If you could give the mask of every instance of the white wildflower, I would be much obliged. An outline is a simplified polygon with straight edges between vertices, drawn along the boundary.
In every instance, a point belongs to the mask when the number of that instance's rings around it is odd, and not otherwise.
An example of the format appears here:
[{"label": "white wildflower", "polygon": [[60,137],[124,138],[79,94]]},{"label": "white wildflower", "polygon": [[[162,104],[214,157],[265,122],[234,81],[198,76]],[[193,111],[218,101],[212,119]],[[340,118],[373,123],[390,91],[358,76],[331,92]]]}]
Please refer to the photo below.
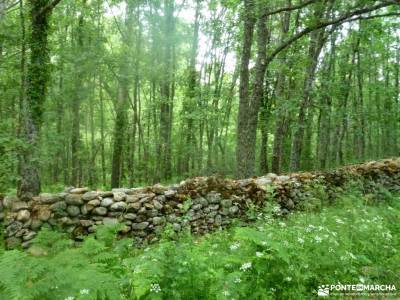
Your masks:
[{"label": "white wildflower", "polygon": [[161,289],[159,284],[157,283],[153,283],[155,284],[151,284],[150,289],[151,293],[152,292],[158,293],[161,292]]},{"label": "white wildflower", "polygon": [[292,281],[292,277],[289,276],[285,278],[285,281],[290,282]]},{"label": "white wildflower", "polygon": [[353,259],[356,259],[356,257],[353,253],[349,252],[347,252],[348,256]]},{"label": "white wildflower", "polygon": [[331,246],[328,251],[331,253],[335,252],[334,251],[334,250]]},{"label": "white wildflower", "polygon": [[299,236],[297,240],[300,244],[304,244],[304,239],[300,237]]},{"label": "white wildflower", "polygon": [[271,291],[274,292],[277,290],[274,288],[270,288]]},{"label": "white wildflower", "polygon": [[314,239],[316,243],[321,243],[322,242],[322,238],[321,237],[317,235],[317,237],[316,235]]},{"label": "white wildflower", "polygon": [[239,248],[240,244],[239,243],[235,243],[231,245],[229,246],[231,247],[229,247],[231,251],[233,251]]},{"label": "white wildflower", "polygon": [[284,227],[286,227],[286,223],[282,222],[279,222],[279,226]]},{"label": "white wildflower", "polygon": [[266,241],[262,241],[261,243],[264,247],[265,245],[266,247],[267,243]]},{"label": "white wildflower", "polygon": [[273,212],[276,213],[280,212],[280,206],[274,206],[272,209]]},{"label": "white wildflower", "polygon": [[230,294],[231,293],[227,290],[224,290],[223,293],[224,296],[229,296]]},{"label": "white wildflower", "polygon": [[241,281],[242,280],[238,277],[239,278],[235,278],[234,282],[236,283],[240,283]]},{"label": "white wildflower", "polygon": [[82,289],[81,291],[80,289],[80,294],[83,295],[88,295],[90,291],[89,289]]},{"label": "white wildflower", "polygon": [[66,298],[64,299],[66,300],[75,300],[75,297],[71,296],[70,296]]},{"label": "white wildflower", "polygon": [[263,253],[261,252],[257,252],[254,254],[258,257],[262,257],[263,255]]},{"label": "white wildflower", "polygon": [[289,242],[285,240],[284,243],[283,241],[284,246],[288,247],[289,246]]},{"label": "white wildflower", "polygon": [[240,268],[241,271],[245,271],[251,268],[252,267],[252,263],[250,262],[246,262],[245,264],[244,262]]}]

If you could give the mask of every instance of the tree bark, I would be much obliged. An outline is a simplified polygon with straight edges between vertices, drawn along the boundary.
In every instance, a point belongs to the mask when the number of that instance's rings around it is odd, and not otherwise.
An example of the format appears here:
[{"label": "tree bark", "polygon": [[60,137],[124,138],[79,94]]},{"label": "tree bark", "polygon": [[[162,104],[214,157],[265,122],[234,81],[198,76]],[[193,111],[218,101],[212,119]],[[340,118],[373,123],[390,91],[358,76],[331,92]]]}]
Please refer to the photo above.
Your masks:
[{"label": "tree bark", "polygon": [[46,97],[48,83],[50,74],[49,67],[48,35],[49,25],[49,21],[52,11],[56,4],[50,9],[43,11],[44,6],[47,6],[47,1],[41,1],[29,0],[30,10],[31,33],[28,44],[30,49],[30,60],[27,66],[27,78],[26,101],[24,101],[22,116],[23,129],[22,132],[25,145],[24,150],[20,158],[20,175],[21,179],[19,183],[18,192],[18,196],[22,199],[28,199],[35,195],[39,194],[41,187],[40,183],[38,155],[39,139],[40,129],[42,122],[43,107]]}]

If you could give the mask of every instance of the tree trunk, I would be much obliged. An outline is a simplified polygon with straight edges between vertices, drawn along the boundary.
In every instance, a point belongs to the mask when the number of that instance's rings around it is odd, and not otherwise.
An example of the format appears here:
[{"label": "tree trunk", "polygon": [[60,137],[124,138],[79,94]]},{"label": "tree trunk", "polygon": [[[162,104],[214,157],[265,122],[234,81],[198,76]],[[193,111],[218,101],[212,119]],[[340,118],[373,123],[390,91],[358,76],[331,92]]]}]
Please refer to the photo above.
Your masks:
[{"label": "tree trunk", "polygon": [[47,1],[41,1],[29,0],[30,10],[31,32],[29,40],[30,56],[30,61],[27,67],[27,80],[26,99],[23,106],[22,118],[23,130],[22,128],[23,139],[26,146],[20,158],[20,175],[21,179],[19,183],[18,192],[18,196],[22,199],[28,199],[35,195],[38,195],[40,191],[40,183],[38,158],[39,136],[42,121],[43,107],[45,100],[50,73],[49,68],[48,35],[49,21],[54,5],[47,8]]},{"label": "tree trunk", "polygon": [[292,171],[297,171],[300,169],[300,165],[303,147],[303,139],[307,124],[307,111],[310,105],[311,98],[311,93],[315,77],[315,73],[318,61],[318,58],[323,46],[324,40],[324,35],[326,31],[322,30],[311,32],[310,43],[308,53],[308,59],[309,59],[306,71],[304,82],[302,102],[301,101],[300,105],[297,122],[297,127],[294,134],[293,139],[291,154],[290,169]]}]

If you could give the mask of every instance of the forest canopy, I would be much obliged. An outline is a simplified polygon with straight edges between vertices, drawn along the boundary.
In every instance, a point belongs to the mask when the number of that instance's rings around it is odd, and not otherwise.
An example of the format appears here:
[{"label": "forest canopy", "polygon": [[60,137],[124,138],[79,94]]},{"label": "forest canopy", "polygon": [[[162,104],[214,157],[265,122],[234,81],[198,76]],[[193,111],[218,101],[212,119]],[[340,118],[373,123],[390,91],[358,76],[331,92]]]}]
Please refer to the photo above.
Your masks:
[{"label": "forest canopy", "polygon": [[66,186],[114,187],[142,185],[148,183],[176,181],[187,177],[218,174],[239,179],[271,172],[278,173],[326,169],[350,163],[399,155],[398,143],[400,103],[399,71],[400,59],[400,1],[393,0],[150,0],[0,0],[0,192],[16,191],[22,197],[30,197],[45,189],[50,190]]}]

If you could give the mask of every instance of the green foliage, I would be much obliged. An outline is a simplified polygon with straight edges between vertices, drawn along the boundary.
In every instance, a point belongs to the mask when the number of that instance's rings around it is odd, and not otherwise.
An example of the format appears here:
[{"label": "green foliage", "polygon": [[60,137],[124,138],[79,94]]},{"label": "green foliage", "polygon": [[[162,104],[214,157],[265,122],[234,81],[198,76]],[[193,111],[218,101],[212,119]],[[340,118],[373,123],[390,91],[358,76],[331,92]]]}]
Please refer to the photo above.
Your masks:
[{"label": "green foliage", "polygon": [[239,227],[200,237],[193,237],[186,231],[179,235],[179,240],[171,240],[172,227],[159,243],[141,249],[132,247],[131,239],[117,239],[118,226],[100,227],[95,235],[86,238],[81,244],[75,245],[65,235],[46,229],[42,230],[35,240],[34,246],[27,252],[17,250],[2,252],[0,259],[0,299],[67,299],[71,297],[78,299],[217,299],[314,299],[318,285],[340,283],[394,284],[398,283],[397,271],[400,266],[398,251],[400,247],[400,198],[382,190],[378,193],[381,201],[369,202],[357,192],[340,194],[334,206],[320,208],[320,212],[297,212],[284,219],[272,217],[275,207],[271,204],[258,214],[256,223],[249,227]]}]

